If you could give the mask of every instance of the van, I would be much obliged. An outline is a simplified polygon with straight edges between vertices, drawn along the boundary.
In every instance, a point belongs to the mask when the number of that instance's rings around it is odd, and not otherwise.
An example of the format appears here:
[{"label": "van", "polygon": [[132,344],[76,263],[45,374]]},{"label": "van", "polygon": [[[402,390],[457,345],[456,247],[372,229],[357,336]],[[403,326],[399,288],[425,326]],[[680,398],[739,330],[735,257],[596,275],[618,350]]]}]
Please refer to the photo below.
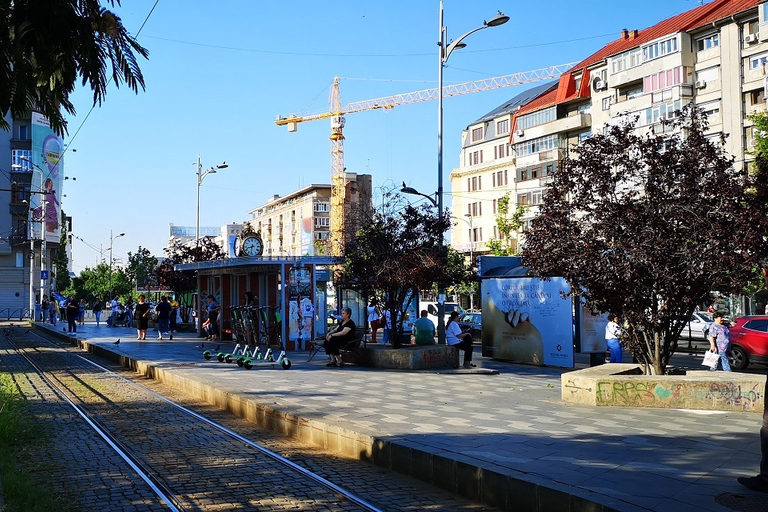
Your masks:
[{"label": "van", "polygon": [[[427,301],[420,301],[419,306],[419,312],[426,309],[428,312],[428,318],[433,321],[433,322],[437,328],[438,323],[437,312],[437,302]],[[445,323],[447,324],[450,314],[454,311],[458,311],[460,317],[465,314],[465,310],[457,303],[453,302],[444,302],[445,312]]]}]

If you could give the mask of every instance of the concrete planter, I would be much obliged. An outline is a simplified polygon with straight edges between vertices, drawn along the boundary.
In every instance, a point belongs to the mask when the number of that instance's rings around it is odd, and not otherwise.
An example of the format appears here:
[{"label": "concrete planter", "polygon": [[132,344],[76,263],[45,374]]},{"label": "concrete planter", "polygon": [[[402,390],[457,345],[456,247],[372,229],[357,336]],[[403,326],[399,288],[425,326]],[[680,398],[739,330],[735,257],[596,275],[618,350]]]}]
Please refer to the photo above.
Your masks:
[{"label": "concrete planter", "polygon": [[352,352],[344,353],[344,361],[363,366],[389,369],[418,370],[441,368],[457,368],[459,364],[459,351],[454,347],[443,345],[405,345],[398,349],[393,349],[391,345],[367,344]]},{"label": "concrete planter", "polygon": [[762,413],[764,408],[766,376],[731,372],[690,371],[683,375],[643,375],[641,367],[635,364],[624,364],[614,363],[566,373],[561,376],[561,398],[567,402],[597,406],[621,406],[690,409],[754,412]]}]

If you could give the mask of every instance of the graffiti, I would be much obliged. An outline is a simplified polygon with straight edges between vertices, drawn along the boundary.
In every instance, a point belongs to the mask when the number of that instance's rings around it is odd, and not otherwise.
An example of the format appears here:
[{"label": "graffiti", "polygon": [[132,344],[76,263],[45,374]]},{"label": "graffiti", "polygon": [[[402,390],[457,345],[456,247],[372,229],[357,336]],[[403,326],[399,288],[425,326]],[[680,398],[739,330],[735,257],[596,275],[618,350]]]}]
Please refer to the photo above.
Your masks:
[{"label": "graffiti", "polygon": [[583,388],[575,383],[573,380],[569,379],[564,386],[566,389],[570,389],[570,393],[573,394],[577,393],[582,390],[586,390],[586,391],[591,393],[592,392],[592,388],[586,387],[588,388]]},{"label": "graffiti", "polygon": [[598,405],[649,405],[655,402],[657,397],[654,391],[657,383],[653,382],[627,381],[604,381],[597,383],[597,390],[596,399]]},{"label": "graffiti", "polygon": [[750,388],[742,388],[742,385],[731,382],[712,382],[706,397],[714,402],[723,402],[730,406],[739,406],[745,409],[752,409],[756,407],[758,401],[764,397],[760,391],[760,387],[757,383]]}]

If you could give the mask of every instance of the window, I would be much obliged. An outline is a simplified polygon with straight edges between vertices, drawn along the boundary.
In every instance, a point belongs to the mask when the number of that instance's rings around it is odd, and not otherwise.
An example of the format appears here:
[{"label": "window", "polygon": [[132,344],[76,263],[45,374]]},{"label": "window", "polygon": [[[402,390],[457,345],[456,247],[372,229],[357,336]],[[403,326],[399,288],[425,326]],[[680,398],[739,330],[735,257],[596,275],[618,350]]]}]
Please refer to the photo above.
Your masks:
[{"label": "window", "polygon": [[677,52],[678,48],[677,37],[673,37],[668,39],[650,44],[642,47],[643,56],[643,60],[646,61],[652,60],[669,54]]},{"label": "window", "polygon": [[643,82],[643,91],[646,93],[657,91],[675,86],[684,83],[690,83],[692,75],[692,68],[685,66],[677,67],[644,77]]},{"label": "window", "polygon": [[328,227],[330,224],[330,219],[326,217],[316,217],[315,220],[315,227]]},{"label": "window", "polygon": [[314,211],[319,212],[329,212],[330,210],[330,204],[328,203],[315,203],[314,206]]},{"label": "window", "polygon": [[582,142],[591,136],[591,131],[587,131],[579,133],[578,138],[579,142]]},{"label": "window", "polygon": [[483,150],[478,150],[480,151],[475,151],[471,153],[470,154],[470,165],[477,165],[483,162]]},{"label": "window", "polygon": [[756,330],[754,331],[768,332],[768,320],[752,320],[745,323],[743,327],[745,329]]},{"label": "window", "polygon": [[745,32],[745,36],[748,35],[757,35],[759,32],[759,22],[757,20],[746,23],[744,26]]},{"label": "window", "polygon": [[484,128],[481,127],[477,128],[473,128],[471,134],[471,138],[472,142],[474,142],[479,141],[483,139],[483,129]]},{"label": "window", "polygon": [[642,63],[642,56],[640,48],[636,48],[615,56],[611,60],[611,73],[614,74],[638,66]]},{"label": "window", "polygon": [[763,53],[749,57],[749,68],[750,70],[759,68],[764,67],[768,59],[768,53]]},{"label": "window", "polygon": [[[648,125],[657,123],[662,119],[670,119],[675,116],[675,112],[681,110],[681,103],[679,99],[677,101],[655,105],[653,107],[646,109],[645,123],[641,125]],[[640,122],[642,122],[642,118],[641,116]]]},{"label": "window", "polygon": [[509,156],[508,144],[504,143],[497,146],[494,146],[494,158],[497,159],[505,158],[505,157]]},{"label": "window", "polygon": [[482,203],[478,202],[475,202],[468,205],[468,214],[472,217],[478,217],[482,216]]},{"label": "window", "polygon": [[764,95],[764,87],[759,89],[755,90],[745,93],[746,99],[748,106],[752,106],[764,103],[765,100]]},{"label": "window", "polygon": [[602,99],[602,110],[609,110],[613,102],[613,96],[609,96]]},{"label": "window", "polygon": [[30,129],[29,125],[19,125],[18,128],[18,139],[23,140],[28,140],[31,138],[30,133]]},{"label": "window", "polygon": [[515,151],[517,156],[520,157],[550,150],[559,147],[559,142],[557,134],[551,135],[515,144]]},{"label": "window", "polygon": [[18,253],[15,253],[15,267],[18,268],[23,268],[24,266],[24,254],[20,252],[16,252]]},{"label": "window", "polygon": [[[14,170],[26,172],[32,172],[32,166],[31,162],[32,158],[32,150],[22,150],[14,149],[12,152],[12,169]],[[27,160],[22,159],[23,156]]]},{"label": "window", "polygon": [[510,120],[506,119],[497,122],[497,135],[502,134],[508,133],[509,131],[509,121]]},{"label": "window", "polygon": [[519,130],[524,130],[531,127],[557,120],[557,114],[556,107],[550,107],[545,109],[521,116],[517,119],[517,126]]},{"label": "window", "polygon": [[540,190],[538,191],[532,191],[531,194],[531,205],[536,205],[541,204],[542,200],[542,191]]},{"label": "window", "polygon": [[330,233],[328,232],[315,232],[314,235],[315,240],[325,240],[329,238]]},{"label": "window", "polygon": [[714,48],[719,46],[719,34],[715,33],[696,40],[696,46],[698,52],[703,51]]},{"label": "window", "polygon": [[481,176],[475,176],[477,177],[468,178],[468,191],[477,191],[482,189],[482,183]]},{"label": "window", "polygon": [[493,182],[492,187],[500,187],[504,186],[508,184],[507,179],[507,169],[502,171],[498,171],[492,174],[492,178]]},{"label": "window", "polygon": [[517,197],[517,205],[522,206],[526,206],[530,205],[530,195],[527,193],[523,194],[518,194]]},{"label": "window", "polygon": [[697,71],[696,75],[697,81],[711,82],[719,79],[720,74],[719,71],[719,66],[715,66]]},{"label": "window", "polygon": [[492,212],[494,215],[498,213],[498,201],[497,199],[493,199],[492,202]]}]

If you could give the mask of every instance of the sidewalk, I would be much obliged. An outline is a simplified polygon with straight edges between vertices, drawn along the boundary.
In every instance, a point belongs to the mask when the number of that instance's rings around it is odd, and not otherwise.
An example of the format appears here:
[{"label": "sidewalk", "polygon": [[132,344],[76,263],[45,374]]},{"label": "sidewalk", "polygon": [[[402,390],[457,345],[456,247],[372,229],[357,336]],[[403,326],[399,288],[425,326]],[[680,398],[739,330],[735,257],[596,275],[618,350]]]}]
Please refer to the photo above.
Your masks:
[{"label": "sidewalk", "polygon": [[[137,342],[135,329],[87,325],[78,327],[77,338],[110,353],[150,365],[154,376],[256,420],[348,454],[372,458],[379,463],[475,498],[489,500],[510,510],[668,511],[768,511],[768,495],[752,493],[737,484],[735,477],[757,473],[761,414],[732,412],[589,407],[566,404],[560,400],[560,376],[565,370],[502,363],[474,355],[479,368],[499,370],[497,376],[474,370],[435,372],[402,372],[353,367],[327,368],[322,354],[307,364],[307,352],[289,352],[292,365],[289,370],[254,367],[250,372],[235,365],[204,360],[199,345],[216,346],[187,333],[176,334],[173,341],[159,341],[151,330],[146,342]],[[63,334],[61,323],[55,328],[38,323],[39,327]],[[221,347],[231,349],[235,344],[224,342]]]}]

